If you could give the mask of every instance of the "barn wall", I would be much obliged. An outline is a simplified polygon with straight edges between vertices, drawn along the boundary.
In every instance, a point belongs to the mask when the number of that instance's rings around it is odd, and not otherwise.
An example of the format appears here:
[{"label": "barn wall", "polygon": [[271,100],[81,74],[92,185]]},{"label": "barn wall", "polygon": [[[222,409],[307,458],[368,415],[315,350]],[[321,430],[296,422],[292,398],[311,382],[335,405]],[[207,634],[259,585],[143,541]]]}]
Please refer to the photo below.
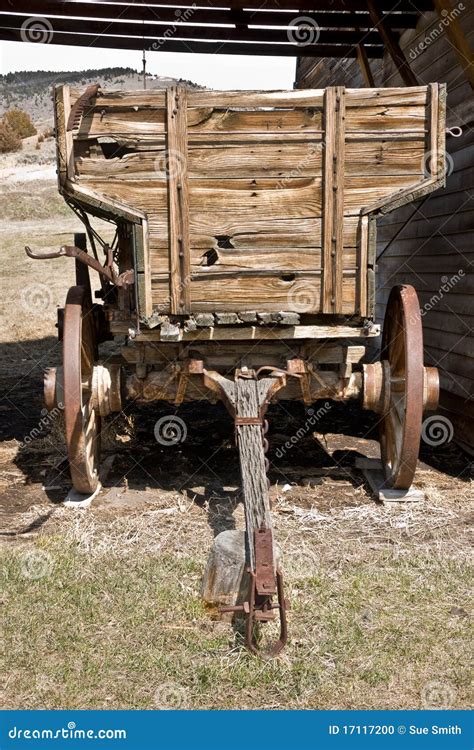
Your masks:
[{"label": "barn wall", "polygon": [[[409,222],[380,258],[377,269],[377,320],[382,320],[389,289],[396,283],[411,283],[417,288],[423,313],[426,364],[436,365],[440,371],[442,391],[441,407],[454,424],[457,439],[474,452],[474,93],[455,52],[436,13],[424,13],[415,29],[407,30],[401,37],[400,44],[420,84],[438,81],[447,83],[447,117],[449,126],[460,125],[464,130],[461,138],[447,137],[447,187],[430,195],[426,201],[404,207],[379,220],[377,254],[381,253],[408,218]],[[357,60],[312,60],[307,58],[298,60],[296,86],[318,88],[330,85],[365,86]],[[370,61],[376,86],[404,86],[403,82],[390,57],[386,56],[380,61]],[[452,7],[460,10],[457,20],[470,44],[474,49],[474,4],[466,1]]]}]

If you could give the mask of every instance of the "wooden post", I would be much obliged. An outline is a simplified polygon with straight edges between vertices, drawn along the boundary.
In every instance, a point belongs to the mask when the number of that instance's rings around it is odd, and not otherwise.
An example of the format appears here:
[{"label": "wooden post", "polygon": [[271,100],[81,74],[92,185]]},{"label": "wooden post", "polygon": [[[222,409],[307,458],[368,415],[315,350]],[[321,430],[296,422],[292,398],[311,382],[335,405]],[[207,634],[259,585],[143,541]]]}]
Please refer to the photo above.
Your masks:
[{"label": "wooden post", "polygon": [[262,405],[258,386],[265,385],[265,379],[259,382],[253,378],[237,378],[236,383],[236,419],[259,420],[258,424],[239,424],[236,428],[246,520],[248,551],[251,568],[255,571],[254,531],[263,527],[271,529],[271,516],[263,446],[262,423],[261,416]]},{"label": "wooden post", "polygon": [[474,57],[473,52],[465,35],[459,23],[453,14],[454,10],[451,4],[450,0],[434,0],[434,5],[441,19],[447,22],[443,25],[448,39],[452,45],[458,58],[459,63],[462,68],[471,87],[474,89]]},{"label": "wooden post", "polygon": [[[88,266],[80,261],[76,257],[75,264],[76,285],[84,286],[90,299],[92,300],[91,286]],[[74,233],[74,245],[87,253],[87,240],[86,233]]]},{"label": "wooden post", "polygon": [[184,314],[190,312],[190,267],[189,212],[187,169],[187,95],[185,86],[167,88],[167,152],[164,167],[167,173],[169,204],[170,287],[170,306],[172,314]]},{"label": "wooden post", "polygon": [[244,530],[226,530],[217,535],[215,539],[209,555],[201,587],[201,596],[205,603],[213,607],[234,606],[246,600],[249,586],[249,576],[247,570],[249,563],[246,553],[245,534]]},{"label": "wooden post", "polygon": [[[207,562],[201,586],[201,597],[208,606],[216,608],[241,604],[248,599],[249,581],[248,567],[250,563],[245,539],[246,533],[242,530],[231,529],[223,531],[215,537]],[[274,544],[275,559],[276,565],[280,564],[281,552],[279,546]],[[231,620],[234,615],[230,614],[221,618]]]},{"label": "wooden post", "polygon": [[367,0],[367,7],[373,24],[379,32],[385,46],[393,60],[404,82],[408,86],[416,86],[418,82],[397,40],[391,30],[386,27],[384,19],[377,8],[374,0]]},{"label": "wooden post", "polygon": [[324,193],[323,204],[323,260],[321,292],[321,308],[323,313],[337,314],[342,312],[343,246],[344,204],[345,133],[345,88],[341,86],[327,88],[325,93],[324,116],[324,141],[325,145],[323,189]]},{"label": "wooden post", "polygon": [[371,70],[369,61],[365,47],[362,43],[357,45],[356,50],[357,58],[366,86],[370,88],[375,88],[375,83],[374,78]]}]

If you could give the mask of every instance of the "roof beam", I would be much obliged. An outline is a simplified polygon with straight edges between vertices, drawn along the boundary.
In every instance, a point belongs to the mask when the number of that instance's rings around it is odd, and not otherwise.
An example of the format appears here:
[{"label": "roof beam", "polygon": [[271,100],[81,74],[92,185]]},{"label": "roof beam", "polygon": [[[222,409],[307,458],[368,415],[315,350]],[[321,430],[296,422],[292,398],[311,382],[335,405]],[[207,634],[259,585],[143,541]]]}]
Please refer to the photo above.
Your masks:
[{"label": "roof beam", "polygon": [[407,60],[397,40],[391,31],[385,26],[384,17],[381,13],[374,0],[367,0],[367,6],[374,25],[379,31],[383,41],[404,82],[408,86],[416,86],[418,83],[416,76],[411,69]]},{"label": "roof beam", "polygon": [[449,19],[449,22],[444,24],[444,30],[447,37],[453,47],[459,62],[471,86],[474,90],[474,55],[468,40],[462,28],[457,19],[456,11],[448,0],[434,0],[436,8],[441,19]]},{"label": "roof beam", "polygon": [[[243,27],[223,28],[210,26],[204,27],[178,24],[170,25],[76,19],[65,17],[59,18],[47,17],[53,32],[72,32],[80,34],[107,35],[115,35],[140,38],[141,47],[146,48],[156,40],[184,39],[189,40],[214,40],[220,42],[224,41],[284,44],[292,44],[295,57],[305,45],[297,44],[296,39],[292,34],[295,30],[256,29]],[[326,30],[308,25],[309,40],[314,33],[314,43],[327,44],[356,45],[362,42],[366,45],[380,45],[382,41],[377,31],[366,32],[345,30]],[[0,15],[0,26],[20,30],[27,17],[15,14]]]},{"label": "roof beam", "polygon": [[[380,12],[387,13],[394,11],[399,12],[412,12],[416,10],[420,12],[433,10],[433,0],[416,0],[416,4],[410,0],[378,0],[377,4]],[[327,11],[363,11],[367,10],[365,0],[318,0],[318,10]],[[288,10],[298,13],[304,10],[315,11],[315,0],[266,0],[265,8],[269,10]],[[221,0],[224,7],[233,7],[239,9],[251,8],[262,9],[262,0],[257,0],[253,2],[248,0]],[[175,8],[182,6],[192,7],[194,3],[188,0],[155,0],[156,4]],[[196,0],[195,5],[199,7],[211,8],[217,4],[214,0]],[[43,5],[42,0],[29,0],[32,13],[34,7],[39,8]],[[128,5],[133,6],[143,5],[142,0],[129,0]],[[100,0],[107,4],[116,4],[117,0]],[[145,4],[150,5],[155,4],[147,0]],[[65,4],[70,5],[66,0]]]},{"label": "roof beam", "polygon": [[[45,0],[40,3],[29,0],[17,0],[10,10],[18,14],[49,16],[53,15],[66,16],[90,17],[111,20],[159,21],[172,24],[189,17],[189,22],[193,24],[211,24],[275,26],[288,27],[300,15],[300,11],[270,11],[259,8],[253,11],[225,9],[215,7],[190,9],[177,16],[173,7],[153,7],[142,4],[119,5],[115,3],[100,1],[93,4],[82,2],[65,2],[61,0]],[[306,11],[307,15],[315,20],[320,28],[371,29],[373,25],[367,9],[363,13],[346,12]],[[393,29],[415,28],[420,14],[412,11],[408,13],[391,13],[386,18],[386,25]]]},{"label": "roof beam", "polygon": [[[322,57],[333,57],[337,58],[356,57],[356,47],[352,45],[318,44],[299,47],[292,44],[270,44],[181,40],[174,38],[163,40],[148,40],[148,51],[188,52],[214,54],[226,54],[293,57],[297,56]],[[103,35],[90,35],[52,31],[51,43],[56,44],[82,46],[94,48],[126,49],[143,50],[143,39],[136,37],[122,37]],[[23,41],[20,29],[10,29],[0,27],[0,40],[7,41]],[[366,47],[367,54],[371,57],[379,58],[383,56],[383,45]]]}]

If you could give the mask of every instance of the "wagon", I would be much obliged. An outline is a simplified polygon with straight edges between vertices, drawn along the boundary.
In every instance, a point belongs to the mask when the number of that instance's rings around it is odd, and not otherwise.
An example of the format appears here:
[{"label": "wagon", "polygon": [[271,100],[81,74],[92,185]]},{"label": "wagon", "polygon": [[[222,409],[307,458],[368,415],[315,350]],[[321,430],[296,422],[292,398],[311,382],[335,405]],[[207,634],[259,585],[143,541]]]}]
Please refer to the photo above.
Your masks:
[{"label": "wagon", "polygon": [[[354,400],[378,414],[382,460],[387,488],[409,489],[415,472],[424,410],[436,409],[439,388],[436,368],[424,368],[421,317],[415,289],[398,285],[391,290],[381,331],[375,315],[376,218],[445,184],[445,88],[439,84],[409,88],[226,92],[187,89],[179,85],[163,90],[122,92],[102,90],[97,84],[81,92],[63,85],[54,90],[59,191],[85,225],[85,232],[55,253],[75,258],[77,283],[69,290],[59,323],[64,355],[62,368],[48,370],[45,377],[45,399],[48,409],[63,403],[67,446],[72,482],[78,492],[92,494],[99,484],[100,418],[121,409],[126,398],[139,402],[166,401],[177,406],[191,400],[222,400],[234,418],[246,517],[246,562],[249,575],[248,596],[227,608],[247,616],[247,646],[256,651],[255,625],[279,616],[281,628],[272,652],[278,652],[287,638],[282,573],[276,559],[267,482],[267,405],[278,399],[300,400],[309,406],[319,399]],[[99,346],[103,341],[126,338],[119,363],[100,359]],[[91,224],[90,217],[105,219],[116,227],[114,240],[108,245]],[[377,361],[367,361],[367,350],[381,332],[381,352]],[[99,272],[100,289],[92,300],[89,269]],[[178,419],[163,426],[170,441],[181,426]],[[30,257],[46,256],[28,248]]]}]

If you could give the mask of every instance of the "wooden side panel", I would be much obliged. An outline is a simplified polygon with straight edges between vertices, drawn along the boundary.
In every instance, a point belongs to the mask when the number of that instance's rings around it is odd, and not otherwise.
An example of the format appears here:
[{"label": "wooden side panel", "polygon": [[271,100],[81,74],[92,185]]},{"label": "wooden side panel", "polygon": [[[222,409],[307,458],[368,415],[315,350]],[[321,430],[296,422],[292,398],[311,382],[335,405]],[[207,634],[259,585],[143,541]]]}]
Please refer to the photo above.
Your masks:
[{"label": "wooden side panel", "polygon": [[[425,172],[425,155],[439,135],[440,112],[432,106],[439,89],[421,86],[410,89],[345,89],[341,86],[332,89],[288,92],[227,92],[187,91],[183,86],[163,92],[101,92],[83,117],[76,138],[75,185],[112,205],[133,207],[147,230],[149,269],[142,272],[149,280],[147,308],[175,314],[213,310],[220,311],[293,309],[296,294],[298,312],[370,316],[373,279],[371,212],[385,207],[392,200],[406,201],[417,190],[425,190],[438,175]],[[310,300],[301,307],[301,298]]]}]

